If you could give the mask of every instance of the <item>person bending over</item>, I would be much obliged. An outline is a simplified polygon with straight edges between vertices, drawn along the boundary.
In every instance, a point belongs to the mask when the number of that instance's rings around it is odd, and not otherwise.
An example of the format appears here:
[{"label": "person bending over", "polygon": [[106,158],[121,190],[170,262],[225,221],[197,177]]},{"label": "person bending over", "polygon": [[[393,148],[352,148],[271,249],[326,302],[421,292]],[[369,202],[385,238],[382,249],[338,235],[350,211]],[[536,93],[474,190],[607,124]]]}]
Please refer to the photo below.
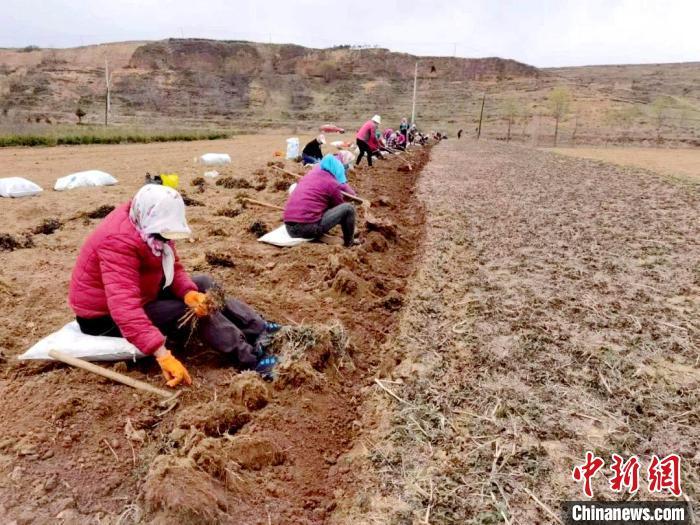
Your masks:
[{"label": "person bending over", "polygon": [[321,161],[323,155],[321,146],[327,143],[324,135],[321,134],[309,142],[302,151],[302,160],[304,165],[315,164]]},{"label": "person bending over", "polygon": [[356,142],[360,152],[356,161],[356,165],[359,165],[365,153],[367,156],[368,165],[372,168],[372,155],[374,150],[371,147],[371,143],[376,141],[376,135],[378,126],[381,122],[381,117],[378,115],[374,115],[371,119],[364,123],[362,127],[358,131],[356,138]]},{"label": "person bending over", "polygon": [[99,336],[124,337],[144,354],[155,356],[169,386],[174,387],[180,383],[191,384],[191,377],[182,363],[172,355],[165,342],[184,341],[190,331],[188,327],[178,328],[179,321],[191,308],[199,318],[198,332],[206,343],[215,350],[232,355],[241,368],[255,370],[270,379],[277,359],[266,354],[264,343],[267,334],[277,331],[281,326],[266,321],[261,315],[243,302],[228,297],[222,311],[208,312],[206,293],[215,284],[209,276],[190,277],[177,257],[174,240],[189,238],[191,231],[186,220],[185,205],[178,191],[168,187],[150,184],[141,188],[132,200],[118,207],[107,216],[88,237],[82,247],[72,273],[68,300],[83,334]]},{"label": "person bending over", "polygon": [[354,190],[348,185],[344,168],[340,160],[329,154],[322,159],[321,163],[300,179],[285,206],[283,217],[287,231],[291,237],[317,239],[337,225],[341,225],[345,247],[356,244],[354,238],[356,215],[355,209],[352,204],[344,202],[342,191],[354,195]]}]

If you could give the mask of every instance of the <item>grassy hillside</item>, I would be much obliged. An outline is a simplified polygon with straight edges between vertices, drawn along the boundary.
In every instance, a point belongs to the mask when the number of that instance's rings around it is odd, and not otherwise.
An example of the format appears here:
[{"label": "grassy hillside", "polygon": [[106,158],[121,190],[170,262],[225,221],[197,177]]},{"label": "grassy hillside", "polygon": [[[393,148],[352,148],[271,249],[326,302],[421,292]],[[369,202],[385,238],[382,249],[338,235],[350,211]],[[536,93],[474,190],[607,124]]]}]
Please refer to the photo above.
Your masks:
[{"label": "grassy hillside", "polygon": [[[552,141],[553,123],[546,100],[553,87],[564,86],[571,92],[572,103],[561,124],[561,143],[595,143],[663,140],[697,145],[700,128],[700,68],[697,63],[636,66],[601,66],[542,70],[510,60],[495,58],[471,59],[440,57],[419,57],[377,49],[309,49],[301,46],[190,39],[174,39],[155,42],[134,42],[53,50],[32,49],[0,51],[0,133],[16,133],[19,125],[37,134],[49,133],[52,125],[76,123],[75,111],[79,107],[86,112],[85,121],[95,125],[104,121],[105,59],[112,73],[112,122],[121,126],[173,129],[210,128],[224,129],[311,128],[328,121],[351,128],[375,113],[383,114],[387,126],[396,126],[401,116],[410,116],[414,65],[419,65],[417,120],[425,129],[441,129],[453,134],[460,128],[472,134],[477,126],[482,100],[485,94],[483,136],[504,139],[510,114],[512,139],[546,144]],[[662,98],[661,116],[653,103]]]}]

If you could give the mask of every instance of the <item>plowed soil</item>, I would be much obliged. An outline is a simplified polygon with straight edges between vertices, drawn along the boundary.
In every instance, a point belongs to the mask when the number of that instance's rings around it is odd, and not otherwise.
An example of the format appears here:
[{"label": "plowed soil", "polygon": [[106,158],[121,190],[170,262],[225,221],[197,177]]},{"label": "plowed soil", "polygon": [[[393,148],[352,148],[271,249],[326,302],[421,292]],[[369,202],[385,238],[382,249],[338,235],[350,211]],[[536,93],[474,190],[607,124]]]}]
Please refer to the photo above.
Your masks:
[{"label": "plowed soil", "polygon": [[[133,523],[324,523],[339,501],[354,493],[356,481],[349,464],[360,429],[360,402],[377,369],[385,364],[380,349],[393,330],[423,229],[423,211],[412,191],[420,168],[428,159],[428,149],[413,153],[414,172],[399,172],[400,160],[377,161],[372,171],[364,167],[349,176],[359,194],[373,200],[372,215],[394,226],[399,236],[367,231],[365,220],[358,220],[363,245],[350,249],[317,243],[284,250],[257,242],[258,222],[271,229],[282,223],[279,210],[241,204],[241,195],[283,206],[289,181],[266,165],[284,138],[267,136],[201,143],[10,150],[0,151],[0,176],[26,176],[47,188],[39,198],[2,201],[3,232],[18,242],[0,250],[0,348],[2,359],[0,366],[0,517],[20,523]],[[183,263],[193,273],[210,273],[233,295],[249,303],[270,319],[292,327],[291,334],[314,338],[304,352],[290,353],[279,380],[269,385],[250,374],[240,374],[226,359],[193,342],[177,352],[193,376],[194,386],[182,390],[179,407],[165,414],[149,395],[56,363],[18,363],[14,358],[34,342],[72,319],[66,300],[68,281],[81,242],[100,220],[89,218],[94,210],[126,201],[140,186],[146,171],[178,171],[181,187],[194,202],[187,210],[195,240],[177,244]],[[249,182],[252,189],[229,189],[210,180],[189,184],[208,170],[192,163],[193,156],[210,151],[232,152],[234,163],[217,171]],[[102,168],[119,178],[119,186],[57,193],[50,189],[55,178],[79,169]],[[144,362],[106,365],[162,387],[158,366],[148,358]],[[287,161],[286,168],[301,172],[299,165]]]}]

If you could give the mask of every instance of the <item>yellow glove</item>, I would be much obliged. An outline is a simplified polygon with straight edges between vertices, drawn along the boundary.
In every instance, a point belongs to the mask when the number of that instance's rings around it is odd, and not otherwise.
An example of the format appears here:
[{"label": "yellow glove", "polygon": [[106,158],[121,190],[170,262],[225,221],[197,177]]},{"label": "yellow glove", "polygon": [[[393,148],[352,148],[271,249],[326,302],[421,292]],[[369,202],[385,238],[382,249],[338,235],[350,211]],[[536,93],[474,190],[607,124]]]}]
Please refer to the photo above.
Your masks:
[{"label": "yellow glove", "polygon": [[200,292],[194,291],[190,291],[185,294],[184,299],[185,304],[193,310],[198,317],[202,317],[208,315],[208,309],[206,303],[206,294]]},{"label": "yellow glove", "polygon": [[191,378],[184,365],[171,354],[171,352],[166,350],[166,353],[156,358],[169,387],[174,387],[183,382],[188,385],[192,384]]}]

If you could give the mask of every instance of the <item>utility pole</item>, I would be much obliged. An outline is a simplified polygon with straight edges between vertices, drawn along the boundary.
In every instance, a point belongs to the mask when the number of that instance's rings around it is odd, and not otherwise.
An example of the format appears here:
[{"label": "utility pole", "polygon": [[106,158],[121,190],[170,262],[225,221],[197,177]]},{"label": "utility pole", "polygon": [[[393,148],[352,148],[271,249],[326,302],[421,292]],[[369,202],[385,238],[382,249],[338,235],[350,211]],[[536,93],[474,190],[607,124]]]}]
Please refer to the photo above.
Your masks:
[{"label": "utility pole", "polygon": [[415,114],[416,100],[417,84],[417,80],[418,62],[416,62],[415,66],[414,75],[413,98],[412,105],[412,109],[411,124],[412,126],[415,122]]},{"label": "utility pole", "polygon": [[106,84],[105,107],[105,126],[108,126],[109,122],[109,114],[111,109],[110,98],[111,78],[109,72],[108,63],[105,57],[105,80]]},{"label": "utility pole", "polygon": [[482,100],[479,123],[477,133],[477,140],[479,140],[481,134],[483,115],[486,93],[485,91]]}]

